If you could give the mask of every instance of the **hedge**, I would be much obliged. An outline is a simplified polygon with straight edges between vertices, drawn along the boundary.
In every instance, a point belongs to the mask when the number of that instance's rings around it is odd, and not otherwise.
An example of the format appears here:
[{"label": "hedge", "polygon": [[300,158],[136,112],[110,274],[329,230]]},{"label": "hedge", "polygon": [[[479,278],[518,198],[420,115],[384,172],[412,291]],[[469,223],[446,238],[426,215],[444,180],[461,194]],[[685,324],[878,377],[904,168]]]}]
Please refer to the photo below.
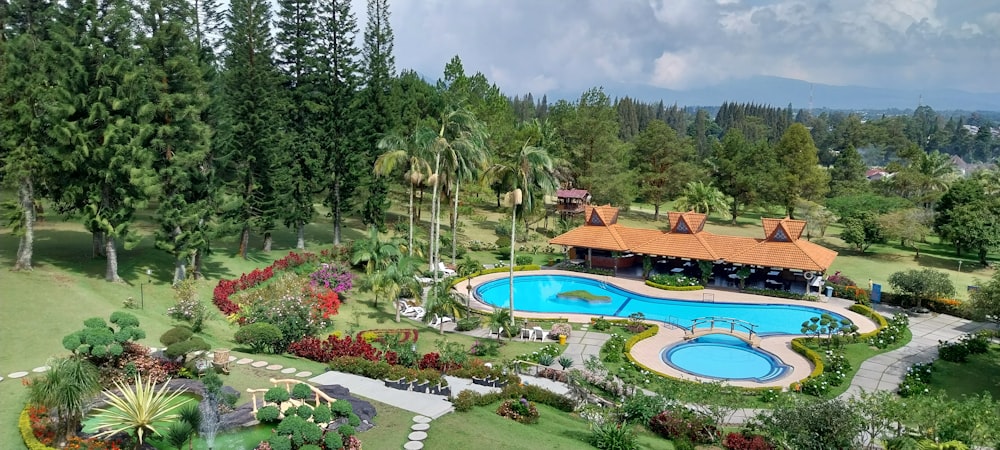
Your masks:
[{"label": "hedge", "polygon": [[863,341],[876,336],[880,331],[888,326],[888,323],[884,316],[876,312],[871,308],[862,304],[855,304],[848,308],[854,312],[861,314],[877,322],[878,324],[877,328],[870,332],[859,335],[858,339]]},{"label": "hedge", "polygon": [[[824,363],[822,357],[815,351],[807,347],[804,343],[804,338],[796,338],[792,340],[791,346],[793,350],[807,358],[814,364],[814,368],[810,374],[806,379],[810,379],[820,377],[824,372]],[[799,381],[801,382],[805,381],[805,379]]]},{"label": "hedge", "polygon": [[35,437],[30,420],[29,407],[27,404],[20,414],[18,425],[21,435],[26,447],[30,450],[54,450],[53,448],[43,444]]},{"label": "hedge", "polygon": [[675,291],[684,291],[703,290],[704,286],[699,285],[693,286],[671,286],[659,284],[653,282],[649,280],[645,280],[645,285],[664,290]]},{"label": "hedge", "polygon": [[642,340],[646,339],[653,336],[657,334],[660,326],[653,324],[647,324],[647,329],[640,333],[634,335],[627,340],[624,347],[624,352],[630,352],[631,348],[637,343]]}]

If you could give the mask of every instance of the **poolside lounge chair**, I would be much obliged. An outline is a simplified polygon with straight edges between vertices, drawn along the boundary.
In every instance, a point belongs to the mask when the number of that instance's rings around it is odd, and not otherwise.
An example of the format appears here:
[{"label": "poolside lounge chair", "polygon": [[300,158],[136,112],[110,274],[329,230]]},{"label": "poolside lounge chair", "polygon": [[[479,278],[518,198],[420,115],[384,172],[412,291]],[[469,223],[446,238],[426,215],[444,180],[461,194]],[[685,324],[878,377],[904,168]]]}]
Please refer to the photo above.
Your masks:
[{"label": "poolside lounge chair", "polygon": [[541,327],[536,326],[532,328],[531,339],[534,340],[536,339],[540,341],[545,340],[548,336],[548,331],[543,330]]},{"label": "poolside lounge chair", "polygon": [[426,311],[422,307],[418,306],[413,307],[408,309],[402,312],[401,314],[407,317],[409,317],[415,320],[422,320],[425,315],[426,315]]},{"label": "poolside lounge chair", "polygon": [[444,262],[439,261],[436,270],[443,273],[445,277],[449,276],[453,276],[457,274],[455,270],[447,268],[444,263]]},{"label": "poolside lounge chair", "polygon": [[453,322],[454,320],[453,318],[446,316],[440,316],[435,314],[433,320],[428,324],[432,327],[439,327],[448,322]]},{"label": "poolside lounge chair", "polygon": [[428,277],[423,277],[416,275],[415,274],[414,278],[417,282],[423,285],[428,285],[433,284],[434,280],[432,278]]}]

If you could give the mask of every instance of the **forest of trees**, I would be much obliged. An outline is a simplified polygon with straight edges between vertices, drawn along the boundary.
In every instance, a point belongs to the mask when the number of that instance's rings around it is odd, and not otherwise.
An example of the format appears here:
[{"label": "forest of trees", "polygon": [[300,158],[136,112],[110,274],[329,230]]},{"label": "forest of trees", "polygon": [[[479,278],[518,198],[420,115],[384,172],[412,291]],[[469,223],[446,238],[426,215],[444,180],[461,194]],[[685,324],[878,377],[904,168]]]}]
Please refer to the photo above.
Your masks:
[{"label": "forest of trees", "polygon": [[[920,240],[933,231],[962,251],[976,251],[982,260],[1000,244],[996,222],[1000,177],[996,169],[980,171],[974,179],[962,181],[948,157],[955,154],[970,162],[996,162],[1000,143],[983,117],[943,117],[924,105],[911,114],[867,119],[852,113],[796,111],[767,105],[727,103],[711,110],[609,97],[601,88],[591,88],[572,101],[503,93],[481,73],[467,74],[457,55],[444,68],[442,78],[433,83],[395,66],[388,0],[368,0],[365,25],[358,24],[349,0],[230,0],[225,10],[219,0],[1,0],[0,9],[0,182],[16,199],[3,205],[7,221],[20,238],[15,268],[31,269],[35,221],[43,201],[47,212],[78,219],[93,236],[93,254],[108,259],[106,279],[117,282],[118,248],[129,248],[141,239],[134,228],[137,210],[150,209],[156,225],[155,246],[175,259],[175,281],[198,273],[214,238],[235,237],[245,258],[251,235],[262,236],[267,251],[277,226],[295,230],[298,248],[305,247],[304,227],[316,220],[320,203],[332,218],[331,243],[340,243],[345,217],[356,217],[369,226],[384,230],[393,185],[409,191],[411,218],[422,214],[425,190],[431,193],[430,259],[440,259],[441,217],[453,227],[459,215],[459,197],[469,191],[495,196],[498,207],[504,194],[518,187],[525,196],[516,213],[526,224],[545,215],[542,197],[557,185],[589,189],[595,201],[627,208],[636,201],[651,204],[657,213],[669,202],[735,219],[751,206],[778,205],[787,215],[810,220],[810,236],[818,236],[836,219],[850,226],[844,239],[862,250],[878,239]],[[869,183],[865,170],[879,165],[895,175]]]}]

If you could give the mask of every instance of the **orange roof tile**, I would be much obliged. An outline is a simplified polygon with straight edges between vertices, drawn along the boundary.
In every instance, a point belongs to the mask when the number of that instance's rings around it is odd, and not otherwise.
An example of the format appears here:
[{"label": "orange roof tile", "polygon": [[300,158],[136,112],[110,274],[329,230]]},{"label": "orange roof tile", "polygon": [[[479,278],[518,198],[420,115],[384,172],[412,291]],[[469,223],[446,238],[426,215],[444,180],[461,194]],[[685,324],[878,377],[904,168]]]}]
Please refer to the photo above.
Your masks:
[{"label": "orange roof tile", "polygon": [[[549,240],[550,244],[585,247],[614,251],[629,251],[646,255],[667,256],[772,267],[778,267],[811,271],[826,271],[838,253],[800,238],[806,225],[805,221],[789,219],[761,219],[765,234],[764,239],[712,234],[702,230],[706,219],[705,214],[669,212],[668,219],[672,231],[681,222],[687,225],[691,232],[663,232],[656,230],[625,227],[617,224],[617,208],[607,205],[596,207],[587,207],[587,224]],[[788,241],[774,240],[775,233],[780,230],[788,237]]]}]

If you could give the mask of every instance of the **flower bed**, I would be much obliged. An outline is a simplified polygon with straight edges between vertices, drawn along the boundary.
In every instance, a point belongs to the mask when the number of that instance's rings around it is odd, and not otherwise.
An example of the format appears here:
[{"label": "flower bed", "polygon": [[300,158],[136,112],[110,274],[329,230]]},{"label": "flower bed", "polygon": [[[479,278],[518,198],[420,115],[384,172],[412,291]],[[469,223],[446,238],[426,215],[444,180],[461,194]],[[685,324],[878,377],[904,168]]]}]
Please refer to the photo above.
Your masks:
[{"label": "flower bed", "polygon": [[355,338],[357,340],[364,340],[370,342],[384,342],[387,335],[393,335],[398,337],[398,342],[402,343],[411,341],[413,342],[417,342],[419,334],[417,329],[375,329],[358,332]]}]

